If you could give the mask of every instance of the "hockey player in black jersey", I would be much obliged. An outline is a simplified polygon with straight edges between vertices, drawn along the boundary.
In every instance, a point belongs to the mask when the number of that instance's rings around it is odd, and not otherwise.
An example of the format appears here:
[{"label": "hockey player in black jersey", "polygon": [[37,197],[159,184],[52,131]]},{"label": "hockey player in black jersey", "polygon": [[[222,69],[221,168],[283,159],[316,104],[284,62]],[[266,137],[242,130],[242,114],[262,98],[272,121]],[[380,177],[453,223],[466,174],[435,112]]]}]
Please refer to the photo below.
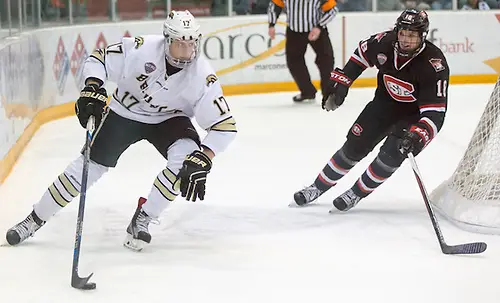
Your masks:
[{"label": "hockey player in black jersey", "polygon": [[441,50],[426,39],[429,27],[429,20],[426,12],[408,8],[399,16],[393,30],[379,33],[361,41],[343,69],[336,68],[331,74],[331,85],[322,102],[323,110],[332,111],[342,105],[348,93],[349,88],[365,69],[374,66],[378,67],[377,86],[373,100],[369,102],[353,124],[348,133],[346,142],[332,157],[319,174],[313,184],[295,193],[294,198],[297,205],[301,206],[312,202],[329,189],[372,150],[380,142],[385,138],[377,156],[353,186],[333,201],[335,208],[341,211],[347,211],[372,192],[396,171],[410,152],[416,155],[433,140],[443,125],[447,106],[447,91],[449,79],[449,69],[445,58]]}]

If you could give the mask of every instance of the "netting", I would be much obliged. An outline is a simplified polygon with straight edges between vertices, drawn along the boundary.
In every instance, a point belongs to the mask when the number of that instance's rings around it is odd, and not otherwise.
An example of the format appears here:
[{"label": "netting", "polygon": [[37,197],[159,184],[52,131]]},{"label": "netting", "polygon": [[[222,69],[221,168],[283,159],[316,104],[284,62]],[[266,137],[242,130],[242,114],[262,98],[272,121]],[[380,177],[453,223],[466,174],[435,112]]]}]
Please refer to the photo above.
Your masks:
[{"label": "netting", "polygon": [[495,233],[500,234],[500,108],[500,78],[499,78],[471,139],[464,155],[451,178],[439,186],[431,195],[432,203],[447,217],[462,227],[477,232]]}]

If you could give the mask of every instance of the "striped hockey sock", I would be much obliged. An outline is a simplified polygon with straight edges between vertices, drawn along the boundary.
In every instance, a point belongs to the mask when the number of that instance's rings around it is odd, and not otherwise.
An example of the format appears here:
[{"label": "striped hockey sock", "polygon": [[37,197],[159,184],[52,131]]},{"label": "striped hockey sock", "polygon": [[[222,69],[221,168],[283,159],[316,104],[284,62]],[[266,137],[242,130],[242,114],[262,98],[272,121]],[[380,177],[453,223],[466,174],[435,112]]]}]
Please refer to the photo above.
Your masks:
[{"label": "striped hockey sock", "polygon": [[329,189],[333,186],[359,162],[357,161],[353,161],[346,157],[342,148],[336,152],[328,162],[323,169],[319,174],[313,184],[319,189],[325,191]]},{"label": "striped hockey sock", "polygon": [[367,196],[390,177],[398,168],[390,166],[383,162],[378,155],[375,160],[371,163],[367,169],[357,181],[353,186],[352,189],[356,195],[363,198]]}]

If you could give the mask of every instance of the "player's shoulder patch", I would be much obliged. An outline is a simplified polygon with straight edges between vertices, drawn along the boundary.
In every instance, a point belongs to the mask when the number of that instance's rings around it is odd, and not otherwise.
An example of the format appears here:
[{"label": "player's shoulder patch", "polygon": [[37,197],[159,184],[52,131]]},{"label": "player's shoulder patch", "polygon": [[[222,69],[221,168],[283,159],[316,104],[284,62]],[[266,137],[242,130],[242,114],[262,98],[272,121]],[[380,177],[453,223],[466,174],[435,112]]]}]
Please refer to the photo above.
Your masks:
[{"label": "player's shoulder patch", "polygon": [[429,61],[432,66],[436,72],[439,72],[445,70],[446,68],[442,61],[442,59],[438,58],[431,58]]},{"label": "player's shoulder patch", "polygon": [[208,87],[214,83],[218,80],[217,76],[214,74],[209,74],[206,78],[206,86]]},{"label": "player's shoulder patch", "polygon": [[135,49],[137,49],[143,45],[144,43],[144,38],[140,36],[134,38]]}]

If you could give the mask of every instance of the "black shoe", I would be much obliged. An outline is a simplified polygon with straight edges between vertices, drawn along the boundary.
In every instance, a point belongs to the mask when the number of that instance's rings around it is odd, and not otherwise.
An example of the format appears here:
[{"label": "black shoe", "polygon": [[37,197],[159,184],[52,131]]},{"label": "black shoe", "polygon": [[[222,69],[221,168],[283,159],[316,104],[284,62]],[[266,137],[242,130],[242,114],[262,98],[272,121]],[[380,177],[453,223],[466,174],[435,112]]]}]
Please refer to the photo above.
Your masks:
[{"label": "black shoe", "polygon": [[46,223],[38,217],[33,210],[25,219],[7,231],[6,238],[7,242],[11,245],[16,245],[24,241],[28,238],[34,235],[35,232]]},{"label": "black shoe", "polygon": [[315,101],[315,95],[309,96],[303,96],[302,94],[298,94],[300,95],[297,95],[292,98],[294,102],[300,103],[301,102],[306,102]]}]

